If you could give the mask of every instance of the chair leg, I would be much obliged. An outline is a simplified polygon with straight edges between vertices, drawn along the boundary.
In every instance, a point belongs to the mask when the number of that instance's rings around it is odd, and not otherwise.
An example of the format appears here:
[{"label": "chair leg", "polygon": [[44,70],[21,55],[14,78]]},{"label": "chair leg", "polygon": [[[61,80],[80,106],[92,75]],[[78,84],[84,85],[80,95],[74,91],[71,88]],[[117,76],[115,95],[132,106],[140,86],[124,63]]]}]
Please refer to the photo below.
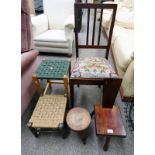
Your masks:
[{"label": "chair leg", "polygon": [[74,85],[70,83],[70,96],[71,104],[71,108],[75,107],[74,106]]}]

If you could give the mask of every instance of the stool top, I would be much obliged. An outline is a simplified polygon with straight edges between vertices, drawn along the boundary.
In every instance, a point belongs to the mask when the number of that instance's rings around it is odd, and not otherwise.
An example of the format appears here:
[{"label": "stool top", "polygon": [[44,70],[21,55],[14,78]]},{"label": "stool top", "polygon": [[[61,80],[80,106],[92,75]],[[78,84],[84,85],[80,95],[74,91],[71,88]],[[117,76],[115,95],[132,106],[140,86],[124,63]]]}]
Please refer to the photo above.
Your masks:
[{"label": "stool top", "polygon": [[66,110],[67,101],[66,97],[63,96],[65,95],[43,95],[45,96],[41,96],[38,101],[32,115],[30,120],[29,121],[31,124],[32,122],[32,127],[37,128],[58,128],[60,124],[64,122],[65,108]]},{"label": "stool top", "polygon": [[86,109],[78,107],[71,109],[68,113],[66,119],[68,125],[72,130],[77,131],[81,131],[87,129],[91,121],[91,117],[89,113]]},{"label": "stool top", "polygon": [[113,108],[103,108],[101,104],[96,104],[95,107],[95,112],[96,118],[95,116],[96,128],[96,134],[99,135],[104,135],[109,136],[107,135],[113,136],[126,137],[126,133],[123,123],[120,111],[118,107],[119,106],[113,106]]},{"label": "stool top", "polygon": [[56,80],[63,79],[64,75],[67,75],[68,74],[70,62],[67,60],[43,60],[40,65],[36,72],[36,77],[42,79],[54,79]]}]

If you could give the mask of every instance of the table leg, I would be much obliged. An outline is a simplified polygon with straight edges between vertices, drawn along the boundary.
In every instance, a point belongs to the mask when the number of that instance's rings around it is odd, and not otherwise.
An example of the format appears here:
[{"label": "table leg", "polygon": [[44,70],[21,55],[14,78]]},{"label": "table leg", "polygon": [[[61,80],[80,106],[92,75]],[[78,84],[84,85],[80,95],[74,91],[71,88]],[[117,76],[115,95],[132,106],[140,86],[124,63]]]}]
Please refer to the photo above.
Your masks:
[{"label": "table leg", "polygon": [[106,140],[104,146],[103,147],[104,151],[107,151],[109,146],[111,136],[110,138],[110,136],[106,136]]}]

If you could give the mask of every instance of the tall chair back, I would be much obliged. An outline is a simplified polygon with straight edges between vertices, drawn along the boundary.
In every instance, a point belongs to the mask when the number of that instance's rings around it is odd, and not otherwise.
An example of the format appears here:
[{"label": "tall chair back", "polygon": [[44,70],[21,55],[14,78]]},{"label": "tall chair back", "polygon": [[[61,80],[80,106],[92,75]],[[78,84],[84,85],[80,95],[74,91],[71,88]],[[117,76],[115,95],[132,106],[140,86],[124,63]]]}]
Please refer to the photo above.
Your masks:
[{"label": "tall chair back", "polygon": [[[115,19],[117,7],[117,4],[102,4],[84,3],[80,3],[76,2],[74,5],[75,24],[75,34],[76,52],[76,57],[80,56],[79,55],[79,48],[84,48],[89,49],[87,48],[98,49],[106,49],[106,59],[108,59],[109,51],[111,43],[112,36]],[[105,45],[104,42],[99,41],[101,40],[101,33],[103,33],[103,31],[101,31],[102,27],[102,20],[103,12],[105,9],[109,9],[112,10],[111,22],[110,25],[109,32],[109,36],[106,36],[107,43]],[[80,44],[78,39],[79,37],[78,25],[78,21],[79,11],[81,11],[82,10],[87,10],[87,21],[86,26],[87,28],[85,38],[86,38],[84,42],[85,43]],[[100,17],[100,18],[97,23],[97,12],[99,11],[101,12]],[[94,32],[97,27],[98,25],[98,32]],[[92,25],[91,27],[90,22],[90,20]],[[91,22],[91,20],[92,16],[93,18]],[[92,30],[91,28],[92,26]],[[90,16],[91,14],[91,17]]]}]

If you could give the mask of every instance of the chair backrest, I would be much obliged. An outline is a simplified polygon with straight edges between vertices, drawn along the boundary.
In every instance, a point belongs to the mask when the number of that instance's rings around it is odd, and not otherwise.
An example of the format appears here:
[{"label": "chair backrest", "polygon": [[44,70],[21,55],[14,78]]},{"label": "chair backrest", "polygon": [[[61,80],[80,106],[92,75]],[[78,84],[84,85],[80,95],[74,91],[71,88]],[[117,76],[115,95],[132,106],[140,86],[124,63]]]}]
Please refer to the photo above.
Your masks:
[{"label": "chair backrest", "polygon": [[43,0],[43,6],[44,12],[48,17],[49,21],[49,25],[50,29],[63,29],[64,27],[64,23],[68,16],[74,14],[74,0]]},{"label": "chair backrest", "polygon": [[[106,49],[106,59],[108,59],[109,52],[113,30],[115,19],[117,7],[117,4],[102,4],[84,3],[77,3],[77,1],[74,5],[75,24],[75,34],[76,52],[76,57],[78,57],[79,48],[85,48],[102,49]],[[105,44],[103,40],[103,43],[100,43],[101,33],[105,36],[105,34],[102,30],[101,32],[102,26],[102,20],[103,12],[105,9],[112,10],[112,14],[111,19],[109,31],[109,36],[110,37],[106,36],[107,43]],[[78,38],[79,31],[78,33],[79,27],[78,29],[79,19],[79,11],[81,11],[82,10],[86,10],[87,15],[86,26],[87,28],[85,38],[86,38],[84,42],[81,45],[79,42]],[[100,12],[100,16],[98,22],[97,19],[97,13]],[[95,32],[96,29],[99,32]]]}]

